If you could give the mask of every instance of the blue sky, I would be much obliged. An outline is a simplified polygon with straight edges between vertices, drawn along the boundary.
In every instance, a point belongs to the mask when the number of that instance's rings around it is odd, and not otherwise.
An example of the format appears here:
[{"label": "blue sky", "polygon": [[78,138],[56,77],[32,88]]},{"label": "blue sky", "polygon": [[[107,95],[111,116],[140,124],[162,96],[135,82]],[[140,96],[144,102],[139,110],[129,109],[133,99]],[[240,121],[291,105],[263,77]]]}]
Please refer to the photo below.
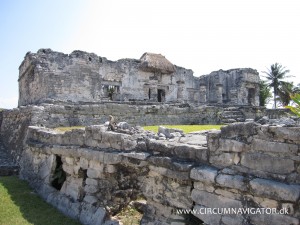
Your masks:
[{"label": "blue sky", "polygon": [[273,63],[278,62],[290,69],[296,83],[300,83],[299,55],[300,51],[300,6],[296,0],[195,0],[87,0],[0,0],[0,28],[1,32],[0,53],[0,108],[12,108],[17,106],[18,92],[18,69],[27,51],[35,52],[42,47],[70,54],[73,50],[82,50],[95,53],[113,60],[124,58],[138,58],[145,52],[161,53],[167,57],[172,63],[194,70],[196,77],[216,70],[243,67],[250,67],[256,69],[260,72],[268,67]]}]

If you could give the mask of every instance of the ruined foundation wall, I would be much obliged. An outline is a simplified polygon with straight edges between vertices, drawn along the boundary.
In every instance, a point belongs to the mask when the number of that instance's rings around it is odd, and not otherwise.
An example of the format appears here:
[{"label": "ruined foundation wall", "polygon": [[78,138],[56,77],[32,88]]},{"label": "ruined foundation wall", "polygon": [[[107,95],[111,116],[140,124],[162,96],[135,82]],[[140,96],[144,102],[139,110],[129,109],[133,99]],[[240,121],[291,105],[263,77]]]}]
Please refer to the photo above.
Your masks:
[{"label": "ruined foundation wall", "polygon": [[[300,127],[279,127],[266,125],[262,126],[255,123],[241,123],[228,126],[219,131],[191,134],[176,137],[172,139],[162,140],[150,133],[137,130],[131,134],[119,133],[109,131],[103,126],[90,126],[83,129],[62,133],[36,127],[30,127],[28,131],[27,147],[23,154],[21,164],[21,177],[29,181],[47,201],[55,206],[68,215],[78,219],[84,224],[103,224],[109,214],[113,214],[138,196],[146,197],[147,207],[141,224],[172,224],[175,220],[187,225],[197,217],[207,224],[233,225],[238,224],[272,224],[276,225],[287,224],[299,224],[300,172],[300,139]],[[199,211],[205,208],[288,208],[288,215],[265,214],[215,215],[210,214],[180,215],[176,214],[176,209],[194,209]],[[62,159],[62,167],[68,176],[60,191],[51,187],[51,180],[58,156]]]},{"label": "ruined foundation wall", "polygon": [[17,162],[23,150],[23,143],[28,126],[33,125],[37,126],[55,128],[55,127],[84,126],[95,124],[102,124],[109,120],[109,115],[114,115],[116,122],[126,121],[130,124],[143,126],[144,125],[175,124],[215,124],[219,123],[218,112],[224,109],[216,107],[204,107],[173,105],[137,105],[110,103],[92,105],[59,105],[45,104],[38,106],[31,106],[21,107],[17,109],[3,111],[3,121],[1,127],[1,136],[3,143],[6,148],[13,156]]}]

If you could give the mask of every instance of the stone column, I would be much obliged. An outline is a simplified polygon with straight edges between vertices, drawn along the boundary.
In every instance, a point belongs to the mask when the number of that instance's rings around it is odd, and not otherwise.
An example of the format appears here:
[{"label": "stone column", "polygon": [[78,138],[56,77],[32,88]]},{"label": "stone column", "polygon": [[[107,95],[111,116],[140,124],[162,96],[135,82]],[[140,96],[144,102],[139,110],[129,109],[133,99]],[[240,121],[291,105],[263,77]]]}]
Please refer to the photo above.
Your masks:
[{"label": "stone column", "polygon": [[178,86],[177,95],[177,101],[182,102],[184,99],[183,93],[184,89],[184,86],[185,82],[181,80],[177,81]]},{"label": "stone column", "polygon": [[217,102],[218,104],[222,104],[223,102],[223,95],[222,97],[223,85],[221,84],[216,84],[217,88]]},{"label": "stone column", "polygon": [[206,86],[204,85],[200,85],[200,103],[206,103],[207,101],[206,90]]}]

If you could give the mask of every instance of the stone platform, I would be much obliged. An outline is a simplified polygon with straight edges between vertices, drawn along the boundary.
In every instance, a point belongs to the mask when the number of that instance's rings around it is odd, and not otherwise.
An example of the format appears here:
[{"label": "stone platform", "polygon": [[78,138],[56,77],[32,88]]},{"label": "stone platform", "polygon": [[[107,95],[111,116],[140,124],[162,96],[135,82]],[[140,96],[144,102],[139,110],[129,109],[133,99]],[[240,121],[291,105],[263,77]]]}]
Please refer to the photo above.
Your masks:
[{"label": "stone platform", "polygon": [[18,165],[14,163],[12,157],[6,152],[4,147],[3,146],[1,142],[0,143],[0,176],[6,176],[17,175],[19,170],[19,169]]}]

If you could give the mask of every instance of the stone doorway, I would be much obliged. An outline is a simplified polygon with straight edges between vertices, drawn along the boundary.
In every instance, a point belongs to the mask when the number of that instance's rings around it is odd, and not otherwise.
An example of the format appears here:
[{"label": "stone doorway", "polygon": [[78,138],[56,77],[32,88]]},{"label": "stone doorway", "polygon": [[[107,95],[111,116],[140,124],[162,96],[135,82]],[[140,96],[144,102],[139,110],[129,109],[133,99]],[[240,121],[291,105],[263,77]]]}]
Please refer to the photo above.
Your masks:
[{"label": "stone doorway", "polygon": [[165,102],[165,90],[161,89],[158,89],[158,93],[157,98],[158,102]]},{"label": "stone doorway", "polygon": [[249,88],[248,91],[248,104],[250,105],[254,105],[255,93],[255,88]]}]

